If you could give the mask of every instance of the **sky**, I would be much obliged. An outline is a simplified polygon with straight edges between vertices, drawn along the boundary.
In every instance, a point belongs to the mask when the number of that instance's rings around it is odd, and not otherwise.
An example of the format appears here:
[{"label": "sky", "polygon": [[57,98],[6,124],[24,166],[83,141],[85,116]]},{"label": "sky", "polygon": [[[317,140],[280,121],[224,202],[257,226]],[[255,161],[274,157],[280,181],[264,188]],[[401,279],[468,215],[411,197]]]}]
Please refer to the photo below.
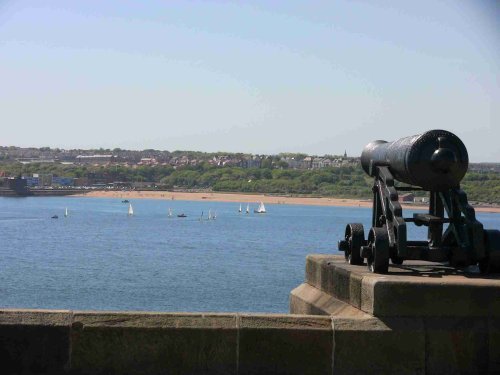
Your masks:
[{"label": "sky", "polygon": [[391,140],[433,129],[446,129],[458,135],[466,145],[471,161],[500,162],[500,2],[494,0],[350,1],[174,1],[54,0],[0,1],[0,145],[71,148],[104,148],[217,151],[258,153],[303,152],[316,155],[337,154],[359,155],[366,144],[375,139]]}]

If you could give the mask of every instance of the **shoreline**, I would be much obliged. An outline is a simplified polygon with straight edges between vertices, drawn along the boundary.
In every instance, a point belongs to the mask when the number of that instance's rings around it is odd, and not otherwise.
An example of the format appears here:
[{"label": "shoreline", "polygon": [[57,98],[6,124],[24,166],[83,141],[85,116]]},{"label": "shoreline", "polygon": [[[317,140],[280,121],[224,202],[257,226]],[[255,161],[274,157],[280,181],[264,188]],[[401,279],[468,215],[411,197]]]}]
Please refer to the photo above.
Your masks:
[{"label": "shoreline", "polygon": [[[351,199],[319,197],[295,197],[258,194],[229,193],[207,192],[180,192],[158,191],[90,191],[83,194],[77,194],[71,196],[78,197],[111,198],[122,199],[153,199],[172,200],[230,202],[245,204],[246,203],[257,203],[261,201],[267,204],[287,204],[344,207],[363,207],[372,208],[372,200]],[[479,206],[474,206],[475,212],[500,213],[500,206],[493,206],[489,207]],[[427,209],[429,206],[414,204],[401,204],[405,209]]]}]

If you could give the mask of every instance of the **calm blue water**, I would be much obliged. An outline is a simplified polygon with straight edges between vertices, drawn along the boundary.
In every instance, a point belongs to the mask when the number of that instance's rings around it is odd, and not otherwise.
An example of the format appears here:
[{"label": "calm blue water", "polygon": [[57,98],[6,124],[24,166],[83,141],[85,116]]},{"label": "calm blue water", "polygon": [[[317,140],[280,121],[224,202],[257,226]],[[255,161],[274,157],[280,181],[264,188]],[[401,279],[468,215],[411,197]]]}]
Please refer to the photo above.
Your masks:
[{"label": "calm blue water", "polygon": [[[308,253],[335,253],[337,239],[342,238],[346,222],[361,222],[368,228],[372,210],[364,208],[324,207],[289,205],[266,205],[267,215],[237,214],[238,205],[230,203],[146,200],[132,200],[135,216],[127,217],[127,205],[116,199],[61,197],[44,198],[0,198],[0,307],[117,310],[260,312],[288,312],[289,292],[304,281],[305,258]],[[477,214],[486,228],[500,229],[500,214]],[[208,209],[217,211],[217,220],[200,222],[198,218],[203,210],[207,216]],[[185,212],[188,218],[167,218],[169,206],[177,213]],[[419,238],[418,231],[412,230],[409,237]],[[64,218],[64,207],[69,208],[69,216]],[[53,214],[59,214],[59,220],[49,219]]]}]

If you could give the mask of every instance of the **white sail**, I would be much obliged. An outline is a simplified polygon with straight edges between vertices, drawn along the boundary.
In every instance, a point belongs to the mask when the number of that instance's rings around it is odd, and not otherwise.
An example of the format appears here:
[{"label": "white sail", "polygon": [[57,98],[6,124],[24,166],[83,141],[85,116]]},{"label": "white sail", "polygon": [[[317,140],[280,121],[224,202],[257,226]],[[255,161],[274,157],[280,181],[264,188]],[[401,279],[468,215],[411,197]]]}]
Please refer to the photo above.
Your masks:
[{"label": "white sail", "polygon": [[240,203],[239,210],[238,212],[241,213],[242,211],[242,206]]},{"label": "white sail", "polygon": [[168,210],[168,217],[172,217],[173,215],[172,210],[170,207]]},{"label": "white sail", "polygon": [[208,220],[211,220],[212,218],[211,211],[209,208],[208,216]]},{"label": "white sail", "polygon": [[66,206],[65,211],[65,212],[64,216],[67,217],[68,215],[68,209]]},{"label": "white sail", "polygon": [[266,210],[263,202],[261,201],[258,208],[255,212],[258,213],[266,213]]},{"label": "white sail", "polygon": [[133,208],[131,204],[132,203],[129,203],[128,214],[130,216],[132,216],[134,213]]},{"label": "white sail", "polygon": [[250,204],[247,204],[246,211],[247,215],[248,214],[250,210],[249,205]]},{"label": "white sail", "polygon": [[217,215],[216,212],[217,211],[214,211],[214,215],[213,215],[212,219],[215,220]]}]

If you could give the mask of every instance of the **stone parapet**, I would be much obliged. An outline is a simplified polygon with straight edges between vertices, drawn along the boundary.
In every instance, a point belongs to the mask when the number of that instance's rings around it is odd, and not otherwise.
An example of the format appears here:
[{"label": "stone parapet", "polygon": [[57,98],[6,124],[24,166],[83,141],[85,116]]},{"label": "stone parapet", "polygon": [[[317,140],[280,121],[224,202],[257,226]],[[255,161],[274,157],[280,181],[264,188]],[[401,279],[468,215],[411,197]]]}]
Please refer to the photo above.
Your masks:
[{"label": "stone parapet", "polygon": [[329,317],[299,315],[247,314],[115,312],[19,310],[0,310],[0,359],[2,374],[262,374],[331,374],[333,344],[332,323]]}]

